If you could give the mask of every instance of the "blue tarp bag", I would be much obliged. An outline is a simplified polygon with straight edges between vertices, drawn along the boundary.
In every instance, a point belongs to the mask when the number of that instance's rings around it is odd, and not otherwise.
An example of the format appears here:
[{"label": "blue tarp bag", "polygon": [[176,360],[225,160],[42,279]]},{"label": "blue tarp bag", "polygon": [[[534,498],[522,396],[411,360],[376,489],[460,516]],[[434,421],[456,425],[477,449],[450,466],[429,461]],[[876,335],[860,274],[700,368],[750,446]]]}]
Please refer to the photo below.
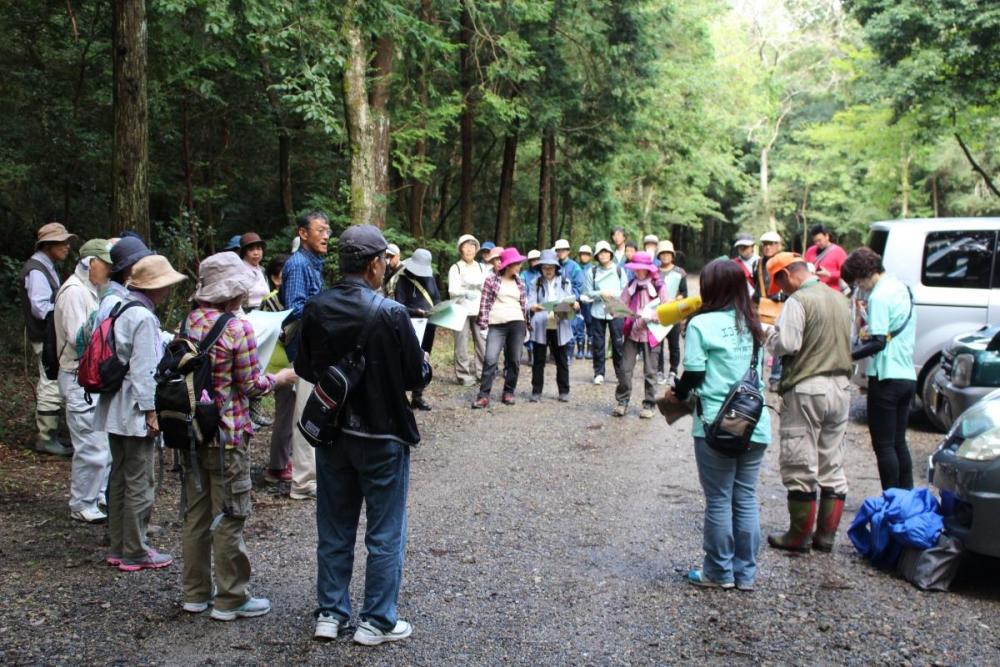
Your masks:
[{"label": "blue tarp bag", "polygon": [[936,497],[926,488],[909,490],[894,488],[883,492],[882,496],[869,498],[865,500],[851,524],[847,534],[858,551],[878,567],[889,569],[894,568],[904,547],[927,549],[937,544],[938,538],[943,530],[943,520]]}]

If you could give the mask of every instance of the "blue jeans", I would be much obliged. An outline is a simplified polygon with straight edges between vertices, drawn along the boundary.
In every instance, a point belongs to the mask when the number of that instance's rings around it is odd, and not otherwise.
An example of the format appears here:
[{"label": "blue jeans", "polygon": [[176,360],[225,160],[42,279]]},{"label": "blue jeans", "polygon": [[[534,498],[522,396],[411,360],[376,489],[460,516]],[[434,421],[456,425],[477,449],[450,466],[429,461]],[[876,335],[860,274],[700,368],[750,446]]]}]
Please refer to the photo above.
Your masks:
[{"label": "blue jeans", "polygon": [[383,630],[391,630],[397,622],[397,603],[402,574],[407,532],[406,502],[409,483],[409,447],[397,441],[361,437],[340,433],[329,447],[316,447],[317,489],[316,517],[318,533],[317,552],[317,594],[319,611],[331,613],[346,624],[351,618],[350,584],[353,568],[356,537],[362,503],[365,502],[367,523],[365,538],[367,556],[363,605],[359,617]]},{"label": "blue jeans", "polygon": [[703,438],[695,438],[695,452],[700,481],[706,498],[703,533],[703,546],[705,553],[702,570],[705,577],[718,583],[753,584],[756,572],[756,556],[761,542],[756,485],[766,447],[757,444],[749,452],[736,458],[726,456],[710,448]]}]

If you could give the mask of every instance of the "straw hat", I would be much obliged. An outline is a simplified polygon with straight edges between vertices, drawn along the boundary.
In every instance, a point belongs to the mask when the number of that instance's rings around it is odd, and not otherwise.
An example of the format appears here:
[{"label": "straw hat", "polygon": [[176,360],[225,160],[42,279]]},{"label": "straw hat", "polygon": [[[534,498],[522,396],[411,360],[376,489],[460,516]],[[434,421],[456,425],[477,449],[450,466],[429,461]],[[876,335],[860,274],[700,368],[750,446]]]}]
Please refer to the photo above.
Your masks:
[{"label": "straw hat", "polygon": [[52,222],[44,225],[37,230],[37,238],[35,246],[36,251],[43,243],[62,243],[78,237],[76,235],[68,232],[64,225],[56,222]]},{"label": "straw hat", "polygon": [[[134,264],[131,275],[126,286],[142,290],[151,290],[174,285],[186,280],[186,276],[174,270],[165,256],[153,254],[142,258]],[[238,261],[243,262],[234,255]]]},{"label": "straw hat", "polygon": [[234,253],[227,251],[222,251],[211,256],[202,261],[199,268],[199,278],[194,300],[213,304],[224,303],[236,298],[246,297],[256,280],[256,272]]}]

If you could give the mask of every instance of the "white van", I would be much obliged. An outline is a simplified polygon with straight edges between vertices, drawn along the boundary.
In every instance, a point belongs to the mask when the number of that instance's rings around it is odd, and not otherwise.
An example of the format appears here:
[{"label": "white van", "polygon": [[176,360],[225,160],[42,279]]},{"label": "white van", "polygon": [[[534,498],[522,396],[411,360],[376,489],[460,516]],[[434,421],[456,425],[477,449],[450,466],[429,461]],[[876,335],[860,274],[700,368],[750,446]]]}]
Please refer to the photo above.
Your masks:
[{"label": "white van", "polygon": [[[917,377],[917,399],[924,406],[931,406],[932,380],[937,371],[942,351],[955,336],[967,333],[988,324],[1000,324],[1000,255],[997,236],[1000,231],[1000,218],[934,218],[883,221],[872,224],[868,245],[881,255],[887,272],[895,275],[911,288],[916,306],[917,325],[914,360]],[[943,429],[938,418],[927,407],[923,409],[932,423]]]}]

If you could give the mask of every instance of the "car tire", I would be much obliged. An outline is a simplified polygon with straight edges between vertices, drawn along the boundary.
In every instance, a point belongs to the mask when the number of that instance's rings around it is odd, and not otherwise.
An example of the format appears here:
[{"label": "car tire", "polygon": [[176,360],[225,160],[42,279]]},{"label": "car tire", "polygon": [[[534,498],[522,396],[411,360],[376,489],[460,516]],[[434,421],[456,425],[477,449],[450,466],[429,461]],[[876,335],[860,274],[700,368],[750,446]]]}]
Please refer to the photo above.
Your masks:
[{"label": "car tire", "polygon": [[934,428],[939,431],[944,432],[948,430],[942,420],[936,413],[933,398],[933,379],[940,368],[940,361],[935,361],[933,365],[923,374],[924,380],[920,390],[920,397],[924,413],[927,419]]}]

